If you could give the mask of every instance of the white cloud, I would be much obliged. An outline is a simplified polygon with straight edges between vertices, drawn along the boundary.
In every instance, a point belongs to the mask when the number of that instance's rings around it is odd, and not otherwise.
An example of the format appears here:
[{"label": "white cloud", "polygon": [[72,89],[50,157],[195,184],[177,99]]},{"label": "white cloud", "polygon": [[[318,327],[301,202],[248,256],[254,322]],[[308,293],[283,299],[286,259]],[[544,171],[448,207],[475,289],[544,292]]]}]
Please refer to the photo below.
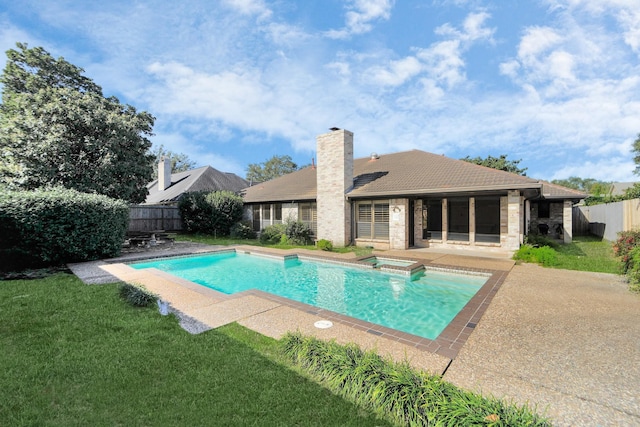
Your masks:
[{"label": "white cloud", "polygon": [[617,18],[624,28],[623,33],[625,42],[630,46],[635,53],[640,54],[640,3],[634,8],[636,9],[621,10]]},{"label": "white cloud", "polygon": [[392,61],[387,67],[376,66],[372,67],[369,71],[372,80],[380,84],[387,86],[398,86],[422,72],[424,66],[416,57],[410,56],[397,61]]},{"label": "white cloud", "polygon": [[325,33],[326,37],[337,39],[346,38],[352,35],[364,34],[372,30],[374,21],[387,20],[391,17],[391,10],[394,6],[395,0],[351,0],[347,7],[347,11],[345,15],[345,28],[338,30],[330,30]]},{"label": "white cloud", "polygon": [[272,11],[268,8],[263,0],[224,0],[225,3],[242,14],[247,15],[252,15],[257,16],[261,19],[267,19],[272,15]]},{"label": "white cloud", "polygon": [[449,89],[465,81],[465,61],[462,55],[477,41],[490,41],[494,30],[484,26],[485,21],[491,16],[486,13],[470,13],[465,19],[461,29],[457,29],[450,24],[446,24],[436,28],[435,33],[449,39],[435,42],[426,48],[414,48],[415,54],[398,60],[393,60],[383,65],[372,65],[365,73],[367,80],[386,86],[400,86],[417,76],[424,75],[428,77],[430,82],[435,82]]}]

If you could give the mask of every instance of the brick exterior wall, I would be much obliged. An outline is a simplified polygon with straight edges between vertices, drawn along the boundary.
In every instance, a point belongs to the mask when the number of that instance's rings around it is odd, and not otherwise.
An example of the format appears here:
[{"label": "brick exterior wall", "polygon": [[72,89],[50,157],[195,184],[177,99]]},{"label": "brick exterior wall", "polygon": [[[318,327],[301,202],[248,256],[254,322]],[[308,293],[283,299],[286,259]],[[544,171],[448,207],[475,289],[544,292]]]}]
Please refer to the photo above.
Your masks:
[{"label": "brick exterior wall", "polygon": [[353,185],[353,133],[346,130],[339,129],[317,136],[317,154],[318,158],[317,173],[317,217],[318,229],[317,238],[330,240],[334,246],[347,246],[351,241],[351,205],[346,199],[346,193]]}]

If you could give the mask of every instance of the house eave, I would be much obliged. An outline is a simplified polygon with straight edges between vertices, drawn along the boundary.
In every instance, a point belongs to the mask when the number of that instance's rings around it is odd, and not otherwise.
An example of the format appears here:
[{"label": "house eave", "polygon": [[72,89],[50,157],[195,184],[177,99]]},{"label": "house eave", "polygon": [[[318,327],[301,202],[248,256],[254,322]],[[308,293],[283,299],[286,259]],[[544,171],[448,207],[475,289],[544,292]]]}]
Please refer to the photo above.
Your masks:
[{"label": "house eave", "polygon": [[479,186],[475,186],[448,188],[424,189],[406,190],[371,192],[359,192],[355,194],[346,194],[347,199],[356,199],[376,197],[403,196],[433,195],[436,194],[441,195],[479,193],[484,193],[513,190],[539,190],[543,185],[539,183],[527,183],[529,184]]}]

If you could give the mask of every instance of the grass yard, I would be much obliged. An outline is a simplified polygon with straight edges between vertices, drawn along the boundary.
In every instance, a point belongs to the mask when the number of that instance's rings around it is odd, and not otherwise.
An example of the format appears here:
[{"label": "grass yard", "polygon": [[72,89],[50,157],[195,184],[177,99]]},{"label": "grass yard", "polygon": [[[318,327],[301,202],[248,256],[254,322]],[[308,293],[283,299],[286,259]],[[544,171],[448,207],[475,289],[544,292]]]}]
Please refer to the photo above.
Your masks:
[{"label": "grass yard", "polygon": [[90,425],[95,426],[132,425],[254,425],[381,426],[387,423],[347,402],[274,360],[277,356],[277,342],[234,325],[192,336],[180,328],[174,316],[159,316],[156,309],[131,307],[119,297],[117,285],[86,286],[71,274],[60,273],[43,279],[24,281],[0,281],[0,425],[13,426],[39,425],[56,426]]},{"label": "grass yard", "polygon": [[612,243],[593,236],[576,236],[571,244],[560,245],[557,249],[557,264],[553,266],[555,268],[584,271],[600,272],[616,274],[621,274],[621,262],[613,255]]}]

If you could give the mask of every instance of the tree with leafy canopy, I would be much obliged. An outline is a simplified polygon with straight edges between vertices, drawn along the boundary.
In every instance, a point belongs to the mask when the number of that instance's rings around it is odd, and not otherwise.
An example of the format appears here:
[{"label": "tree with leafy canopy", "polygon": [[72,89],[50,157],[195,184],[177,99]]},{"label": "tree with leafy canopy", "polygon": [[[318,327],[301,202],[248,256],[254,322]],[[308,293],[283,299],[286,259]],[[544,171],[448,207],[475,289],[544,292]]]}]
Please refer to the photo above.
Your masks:
[{"label": "tree with leafy canopy", "polygon": [[596,196],[603,196],[608,194],[611,190],[612,183],[597,180],[592,178],[583,178],[572,176],[566,179],[557,179],[550,181],[554,184],[581,191]]},{"label": "tree with leafy canopy", "polygon": [[175,153],[166,149],[163,144],[151,150],[151,153],[154,157],[153,167],[154,171],[154,176],[157,172],[158,164],[163,157],[170,160],[171,164],[171,173],[175,173],[187,171],[194,168],[196,164],[196,162],[192,160],[184,153]]},{"label": "tree with leafy canopy", "polygon": [[634,154],[634,158],[633,159],[636,166],[635,171],[634,169],[634,174],[639,175],[640,175],[640,134],[638,134],[637,139],[634,141],[632,149],[632,153]]},{"label": "tree with leafy canopy", "polygon": [[247,170],[246,179],[251,182],[264,182],[287,174],[295,171],[299,169],[298,165],[292,161],[291,157],[287,155],[277,156],[279,155],[274,155],[271,159],[259,164],[249,164]]},{"label": "tree with leafy canopy", "polygon": [[518,166],[522,159],[516,160],[508,160],[506,154],[503,154],[498,157],[494,157],[490,155],[485,158],[478,157],[472,158],[469,155],[461,159],[461,160],[480,165],[521,175],[526,176],[526,172],[527,168],[519,168]]},{"label": "tree with leafy canopy", "polygon": [[133,106],[121,104],[116,97],[104,97],[101,87],[83,74],[84,70],[68,62],[61,57],[55,59],[42,47],[28,48],[27,44],[17,43],[17,50],[11,49],[7,51],[8,60],[0,80],[4,84],[0,109],[0,150],[3,160],[0,170],[0,183],[10,188],[27,190],[51,186],[60,186],[84,192],[101,194],[133,203],[143,202],[147,194],[146,184],[152,179],[153,173],[150,137],[155,118],[147,112],[137,112]]}]

